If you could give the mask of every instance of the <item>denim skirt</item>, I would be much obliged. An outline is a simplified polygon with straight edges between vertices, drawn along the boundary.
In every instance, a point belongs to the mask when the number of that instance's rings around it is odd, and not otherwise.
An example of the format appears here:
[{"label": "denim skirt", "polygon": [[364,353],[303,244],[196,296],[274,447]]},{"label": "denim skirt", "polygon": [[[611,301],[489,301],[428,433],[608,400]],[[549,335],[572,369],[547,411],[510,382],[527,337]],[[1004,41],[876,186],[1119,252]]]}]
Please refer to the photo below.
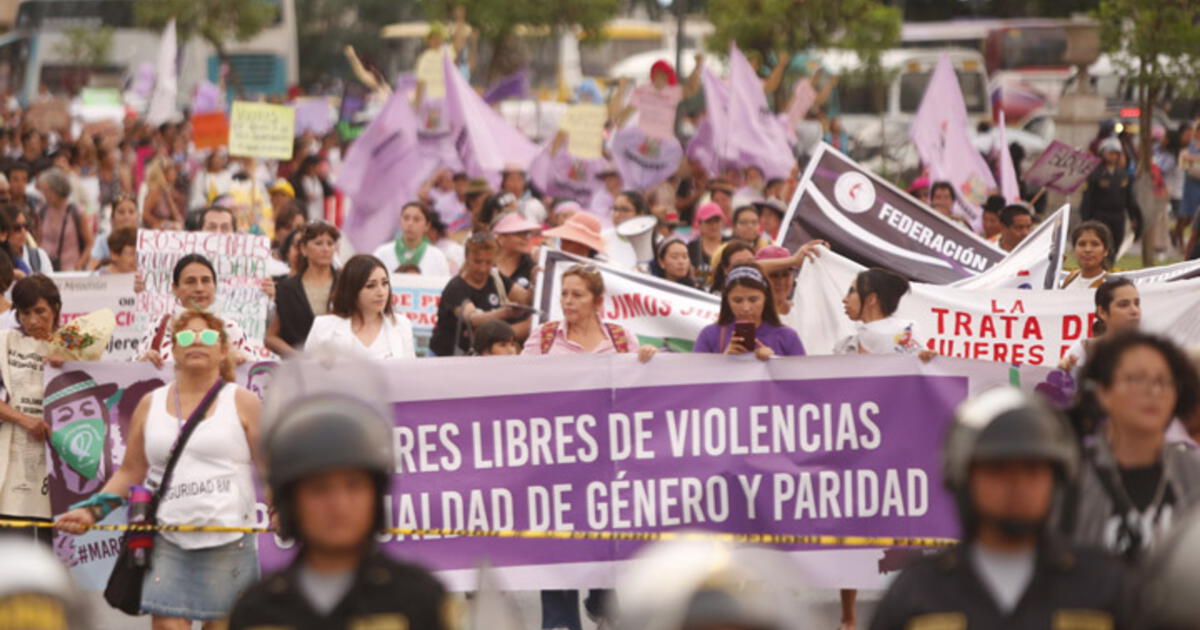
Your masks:
[{"label": "denim skirt", "polygon": [[161,536],[156,536],[150,569],[145,576],[142,595],[142,609],[144,613],[202,621],[220,620],[228,617],[239,595],[259,580],[259,563],[255,536],[248,534],[237,540],[221,546],[191,550],[182,549]]}]

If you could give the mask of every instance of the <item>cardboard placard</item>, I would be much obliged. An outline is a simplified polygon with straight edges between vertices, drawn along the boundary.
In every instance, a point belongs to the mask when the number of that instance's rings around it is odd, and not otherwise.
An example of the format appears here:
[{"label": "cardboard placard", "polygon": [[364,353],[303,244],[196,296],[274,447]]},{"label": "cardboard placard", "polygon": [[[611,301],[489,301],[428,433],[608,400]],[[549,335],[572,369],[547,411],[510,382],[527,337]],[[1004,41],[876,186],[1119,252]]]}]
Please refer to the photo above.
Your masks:
[{"label": "cardboard placard", "polygon": [[211,149],[225,146],[229,143],[230,125],[225,113],[221,111],[209,112],[211,113],[196,114],[192,116],[193,142],[197,150]]},{"label": "cardboard placard", "polygon": [[295,123],[295,110],[290,106],[234,101],[233,106],[229,134],[229,152],[231,156],[286,160],[292,158]]}]

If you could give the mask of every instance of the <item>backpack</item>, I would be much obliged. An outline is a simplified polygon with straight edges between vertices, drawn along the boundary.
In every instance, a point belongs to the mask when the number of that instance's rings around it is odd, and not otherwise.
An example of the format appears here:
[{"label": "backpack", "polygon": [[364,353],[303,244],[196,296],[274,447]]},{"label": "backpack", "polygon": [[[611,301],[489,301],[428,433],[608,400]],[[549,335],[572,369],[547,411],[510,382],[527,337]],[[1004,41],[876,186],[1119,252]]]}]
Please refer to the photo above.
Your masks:
[{"label": "backpack", "polygon": [[[627,353],[631,350],[628,335],[624,328],[616,324],[605,322],[601,323],[607,331],[612,340],[616,353]],[[542,325],[539,331],[540,347],[540,353],[544,355],[548,353],[552,346],[560,322],[552,321]]]}]

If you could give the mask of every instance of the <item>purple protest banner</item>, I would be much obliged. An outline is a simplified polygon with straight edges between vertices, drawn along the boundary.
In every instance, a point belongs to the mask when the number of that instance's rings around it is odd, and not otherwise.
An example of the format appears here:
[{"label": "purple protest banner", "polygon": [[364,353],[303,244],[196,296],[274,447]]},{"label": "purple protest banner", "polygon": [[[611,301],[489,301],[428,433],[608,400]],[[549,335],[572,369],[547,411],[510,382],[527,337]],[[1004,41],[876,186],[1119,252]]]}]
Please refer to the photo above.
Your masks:
[{"label": "purple protest banner", "polygon": [[821,144],[811,159],[788,210],[780,240],[784,246],[794,250],[810,237],[827,240],[835,251],[865,266],[878,266],[893,270],[913,280],[937,284],[944,284],[981,273],[1004,258],[1004,252],[920,202],[826,144]]},{"label": "purple protest banner", "polygon": [[[952,498],[942,490],[938,450],[953,408],[970,393],[1013,381],[1014,369],[1002,364],[946,359],[924,364],[912,357],[808,357],[761,361],[712,355],[662,356],[643,366],[633,356],[587,355],[580,356],[396,361],[381,363],[393,402],[395,471],[385,508],[389,528],[648,533],[693,529],[738,533],[953,539],[957,534]],[[392,532],[379,540],[389,553],[425,564],[457,590],[473,588],[477,566],[486,558],[510,589],[611,586],[616,563],[629,558],[643,542],[506,537],[500,546],[490,537],[400,536]],[[96,405],[107,432],[103,471],[115,470],[124,451],[128,417],[138,398],[172,377],[148,364],[96,362],[47,370],[47,400],[64,391],[62,405]],[[883,571],[895,570],[888,548],[788,546],[814,586],[879,588]],[[101,589],[115,555],[116,534],[93,532],[83,537],[57,536],[56,546],[86,589]],[[271,533],[259,536],[260,560],[268,571],[286,564],[294,551]],[[270,388],[270,363],[240,368],[237,383],[259,393]],[[80,494],[53,476],[49,492],[58,506]],[[1031,391],[1049,370],[1022,367],[1014,375]],[[253,526],[266,526],[266,507],[260,501]],[[105,522],[120,522],[122,510]],[[53,470],[61,464],[51,452]]]},{"label": "purple protest banner", "polygon": [[679,141],[673,137],[662,139],[649,136],[637,126],[629,125],[616,132],[611,143],[612,162],[621,175],[623,184],[627,188],[637,190],[648,190],[667,180],[678,169],[680,160],[683,155],[683,149]]},{"label": "purple protest banner", "polygon": [[529,174],[535,185],[547,195],[556,198],[560,197],[573,199],[583,205],[587,206],[595,192],[602,185],[597,175],[608,168],[609,164],[604,158],[586,159],[573,156],[564,145],[554,152],[555,144],[551,141],[544,144],[541,151],[534,157],[529,169]]},{"label": "purple protest banner", "polygon": [[1037,159],[1034,164],[1024,175],[1024,180],[1027,184],[1037,187],[1044,187],[1064,195],[1073,194],[1076,189],[1085,182],[1090,174],[1102,162],[1099,158],[1089,153],[1076,150],[1070,146],[1058,140],[1054,140]]}]

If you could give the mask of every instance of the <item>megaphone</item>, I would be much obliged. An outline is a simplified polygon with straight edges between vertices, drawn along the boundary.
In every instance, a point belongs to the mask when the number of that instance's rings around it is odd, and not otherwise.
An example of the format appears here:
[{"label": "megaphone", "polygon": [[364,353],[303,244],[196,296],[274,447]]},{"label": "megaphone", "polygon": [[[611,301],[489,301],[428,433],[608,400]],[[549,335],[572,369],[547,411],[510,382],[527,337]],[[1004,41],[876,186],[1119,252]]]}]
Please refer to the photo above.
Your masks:
[{"label": "megaphone", "polygon": [[629,219],[617,226],[615,231],[617,235],[629,242],[633,246],[637,259],[639,268],[647,269],[654,258],[653,237],[653,229],[657,226],[658,220],[655,216],[644,215]]}]

